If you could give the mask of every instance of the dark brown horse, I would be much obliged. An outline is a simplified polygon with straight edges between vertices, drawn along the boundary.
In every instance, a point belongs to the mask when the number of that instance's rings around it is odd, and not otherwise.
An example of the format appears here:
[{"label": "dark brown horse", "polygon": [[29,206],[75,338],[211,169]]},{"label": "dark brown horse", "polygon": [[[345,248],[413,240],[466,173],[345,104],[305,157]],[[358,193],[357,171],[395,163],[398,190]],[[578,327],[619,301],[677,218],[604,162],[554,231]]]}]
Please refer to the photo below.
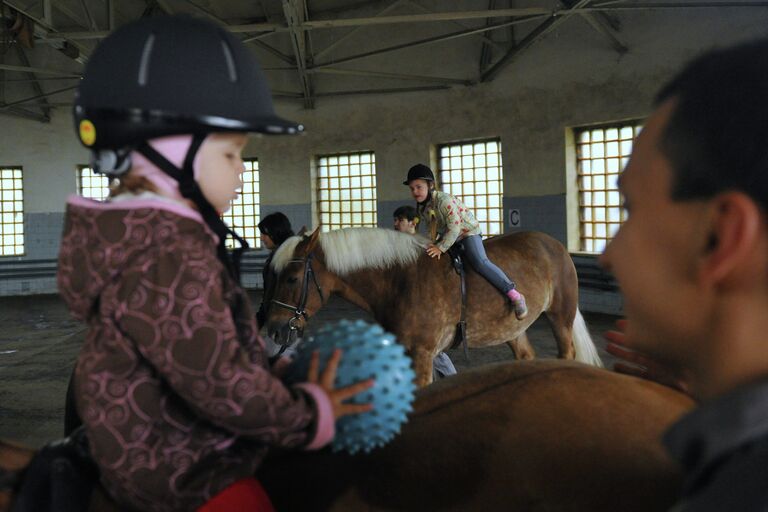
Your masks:
[{"label": "dark brown horse", "polygon": [[[257,475],[280,512],[302,511],[460,511],[513,510],[517,512],[634,512],[666,511],[674,502],[680,482],[679,473],[658,442],[663,431],[693,405],[686,396],[653,383],[572,362],[558,361],[506,362],[472,369],[418,391],[413,411],[401,434],[385,447],[363,455],[334,454],[329,451],[281,453],[268,457]],[[0,445],[0,468],[23,467],[31,452]],[[100,491],[89,510],[116,511]],[[4,509],[0,488],[0,512]]]},{"label": "dark brown horse", "polygon": [[[266,327],[278,343],[286,343],[289,330],[301,331],[306,320],[320,308],[334,293],[370,312],[383,327],[397,336],[413,359],[418,385],[423,386],[432,382],[432,358],[452,344],[461,309],[459,278],[448,257],[433,260],[424,253],[425,239],[390,230],[370,228],[353,228],[290,238],[279,248],[273,259],[273,267],[279,274]],[[578,285],[576,272],[569,254],[558,241],[542,233],[526,232],[492,238],[484,243],[489,258],[510,276],[527,299],[529,316],[522,321],[517,320],[507,299],[474,271],[467,272],[467,342],[471,348],[507,343],[520,361],[536,356],[524,332],[543,311],[549,321],[557,343],[559,358],[577,360],[599,366],[600,360],[578,308]]]}]

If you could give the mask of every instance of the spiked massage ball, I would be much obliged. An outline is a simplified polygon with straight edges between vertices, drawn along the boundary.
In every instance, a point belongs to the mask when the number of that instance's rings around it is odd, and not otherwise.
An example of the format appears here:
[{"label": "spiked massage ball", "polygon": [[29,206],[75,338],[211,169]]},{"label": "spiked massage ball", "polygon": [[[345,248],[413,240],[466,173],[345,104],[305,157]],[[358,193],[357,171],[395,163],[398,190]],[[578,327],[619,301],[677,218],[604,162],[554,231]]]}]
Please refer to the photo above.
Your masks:
[{"label": "spiked massage ball", "polygon": [[323,327],[315,335],[299,346],[296,359],[286,373],[286,382],[291,383],[305,381],[308,371],[311,355],[315,351],[319,351],[321,372],[336,347],[343,351],[335,382],[335,387],[344,387],[369,378],[375,379],[375,386],[350,399],[356,403],[373,403],[374,409],[369,412],[341,417],[336,424],[336,434],[332,445],[335,452],[342,450],[353,454],[359,451],[368,452],[391,441],[400,430],[412,408],[415,388],[410,358],[405,354],[404,347],[396,342],[394,335],[386,332],[379,326],[359,320],[352,322],[343,320]]}]

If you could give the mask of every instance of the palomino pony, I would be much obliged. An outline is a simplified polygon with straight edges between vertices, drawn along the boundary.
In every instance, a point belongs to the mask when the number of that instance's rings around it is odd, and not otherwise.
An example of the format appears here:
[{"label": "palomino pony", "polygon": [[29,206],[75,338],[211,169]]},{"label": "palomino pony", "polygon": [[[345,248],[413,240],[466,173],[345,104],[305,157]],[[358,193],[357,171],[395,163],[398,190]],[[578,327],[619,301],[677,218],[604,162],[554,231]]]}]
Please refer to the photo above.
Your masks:
[{"label": "palomino pony", "polygon": [[[350,456],[326,449],[314,452],[285,452],[268,456],[257,475],[279,512],[439,511],[594,512],[659,512],[668,510],[675,500],[680,484],[680,474],[659,443],[663,431],[693,405],[689,398],[667,387],[572,362],[554,360],[499,363],[472,369],[417,391],[413,412],[395,441],[370,453]],[[4,469],[12,472],[25,466],[32,452],[0,443],[0,512],[7,512],[12,497],[2,486]],[[90,511],[111,512],[120,510],[98,487],[91,501]]]},{"label": "palomino pony", "polygon": [[[424,386],[432,381],[432,358],[452,344],[461,311],[460,280],[448,256],[433,260],[425,253],[426,239],[390,230],[371,228],[349,228],[320,234],[319,229],[310,236],[295,236],[285,241],[275,254],[271,264],[279,274],[266,324],[267,330],[278,343],[288,343],[291,331],[301,331],[306,320],[320,308],[334,293],[370,312],[383,327],[397,336],[413,359],[417,385]],[[547,316],[557,343],[559,357],[602,366],[578,307],[578,281],[573,261],[561,243],[547,235],[535,231],[495,237],[485,242],[488,257],[512,278],[526,298],[529,311],[528,318],[518,321],[507,299],[474,271],[467,271],[467,342],[469,347],[483,347],[507,342],[518,360],[534,359],[535,353],[524,332],[542,312]]]}]

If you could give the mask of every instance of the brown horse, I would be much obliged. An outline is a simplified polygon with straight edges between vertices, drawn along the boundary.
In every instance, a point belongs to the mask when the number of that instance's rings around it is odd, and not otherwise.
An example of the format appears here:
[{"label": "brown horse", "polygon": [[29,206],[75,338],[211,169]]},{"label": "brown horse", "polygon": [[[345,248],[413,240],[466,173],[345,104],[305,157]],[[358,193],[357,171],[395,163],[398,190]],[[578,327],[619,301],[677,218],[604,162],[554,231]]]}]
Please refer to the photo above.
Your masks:
[{"label": "brown horse", "polygon": [[[674,503],[680,482],[679,472],[658,442],[663,431],[693,405],[688,397],[656,384],[567,361],[529,361],[482,366],[418,390],[414,410],[399,436],[391,444],[363,455],[332,454],[330,450],[274,454],[265,461],[257,475],[279,511],[353,512],[438,510],[445,511],[507,510],[526,512],[601,512],[666,511]],[[30,454],[0,445],[0,468],[18,468]],[[89,510],[118,511],[101,492],[97,492]],[[8,510],[3,505],[0,488],[0,512]]]},{"label": "brown horse", "polygon": [[[413,358],[417,385],[424,386],[432,381],[432,358],[452,344],[461,309],[460,280],[448,257],[433,259],[425,254],[426,239],[390,230],[371,228],[348,228],[321,234],[318,229],[310,236],[296,236],[285,241],[275,254],[272,265],[279,274],[266,325],[267,330],[278,343],[287,343],[290,331],[301,331],[306,320],[322,306],[334,293],[370,312],[383,327],[397,336]],[[488,257],[517,282],[518,289],[525,295],[529,310],[529,316],[522,321],[517,320],[507,299],[474,271],[467,272],[467,343],[472,348],[507,343],[519,360],[533,359],[535,354],[524,332],[542,312],[548,317],[556,341],[560,358],[577,360],[600,367],[600,360],[578,308],[578,285],[576,271],[568,252],[557,240],[539,232],[525,232],[491,238],[485,244]]]}]

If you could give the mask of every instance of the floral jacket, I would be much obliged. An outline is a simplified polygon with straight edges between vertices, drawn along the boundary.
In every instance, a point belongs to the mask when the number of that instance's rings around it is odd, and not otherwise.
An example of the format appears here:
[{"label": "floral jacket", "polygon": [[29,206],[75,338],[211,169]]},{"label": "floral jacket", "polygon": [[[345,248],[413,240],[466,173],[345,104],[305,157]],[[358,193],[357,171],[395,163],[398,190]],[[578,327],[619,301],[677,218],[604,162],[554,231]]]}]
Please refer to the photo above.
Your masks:
[{"label": "floral jacket", "polygon": [[74,315],[88,324],[88,333],[77,362],[74,381],[78,411],[85,424],[94,460],[100,469],[102,483],[119,504],[140,511],[195,510],[234,481],[253,475],[269,446],[319,448],[333,438],[333,418],[330,400],[320,387],[307,383],[288,388],[270,372],[247,295],[228,275],[216,255],[216,238],[196,212],[182,205],[150,197],[102,203],[76,197],[69,199],[59,261],[58,288]]},{"label": "floral jacket", "polygon": [[468,236],[482,234],[479,224],[472,212],[457,198],[445,192],[434,190],[431,199],[424,205],[417,205],[417,213],[422,221],[419,225],[428,226],[429,231],[427,235],[444,254],[456,241]]}]

